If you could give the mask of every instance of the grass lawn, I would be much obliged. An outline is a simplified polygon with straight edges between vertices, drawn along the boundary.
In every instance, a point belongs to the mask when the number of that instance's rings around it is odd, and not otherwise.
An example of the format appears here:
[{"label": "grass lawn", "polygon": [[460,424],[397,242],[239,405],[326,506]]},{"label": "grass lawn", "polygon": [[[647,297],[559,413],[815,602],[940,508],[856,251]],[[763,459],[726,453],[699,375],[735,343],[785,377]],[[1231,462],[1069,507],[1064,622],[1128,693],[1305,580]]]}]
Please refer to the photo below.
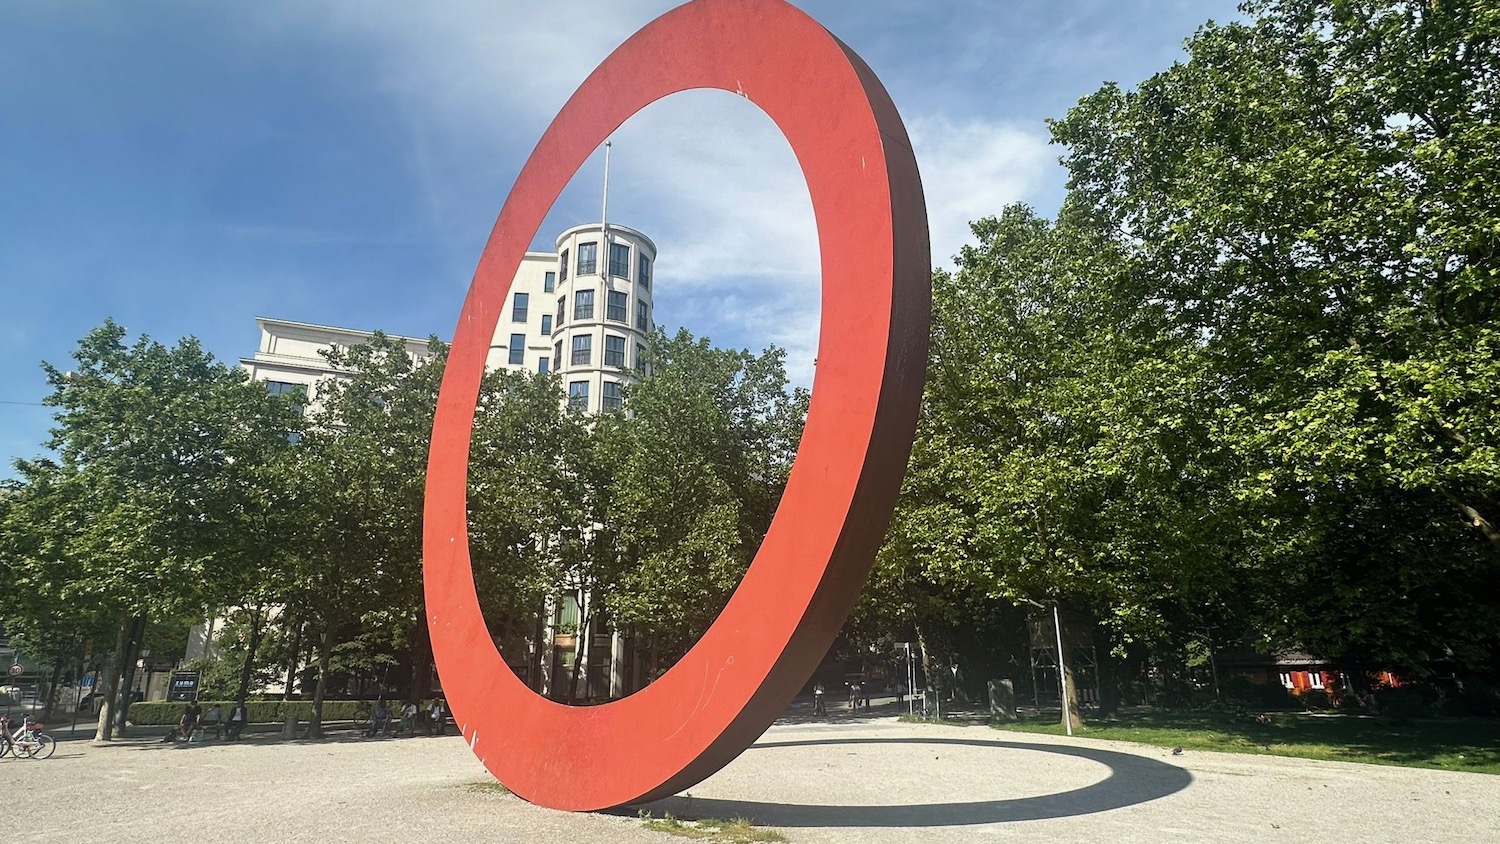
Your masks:
[{"label": "grass lawn", "polygon": [[[1314,716],[1303,713],[1272,713],[1269,724],[1256,724],[1251,718],[1204,712],[1153,712],[1092,721],[1074,735],[1092,738],[1129,741],[1156,746],[1227,752],[1257,753],[1317,759],[1500,774],[1500,719],[1466,719],[1420,720],[1406,724],[1394,724],[1384,719],[1342,715]],[[1062,726],[1054,721],[1025,721],[994,725],[997,729],[1063,735]]]},{"label": "grass lawn", "polygon": [[756,827],[745,819],[724,820],[711,818],[685,821],[668,814],[661,818],[652,818],[649,814],[641,816],[645,828],[681,837],[730,844],[755,844],[759,842],[786,842],[786,837],[775,831]]}]

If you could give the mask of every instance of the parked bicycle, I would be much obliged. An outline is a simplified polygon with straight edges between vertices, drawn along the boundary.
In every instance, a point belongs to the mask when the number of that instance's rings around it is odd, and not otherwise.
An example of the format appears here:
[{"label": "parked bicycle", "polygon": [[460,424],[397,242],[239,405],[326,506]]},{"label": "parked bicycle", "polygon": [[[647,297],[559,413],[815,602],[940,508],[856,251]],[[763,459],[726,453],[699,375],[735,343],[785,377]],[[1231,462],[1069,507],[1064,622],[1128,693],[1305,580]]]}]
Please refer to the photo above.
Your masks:
[{"label": "parked bicycle", "polygon": [[55,742],[52,737],[43,733],[44,725],[36,721],[28,714],[23,716],[22,723],[12,731],[10,717],[0,715],[0,757],[10,754],[20,758],[47,759],[55,749]]}]

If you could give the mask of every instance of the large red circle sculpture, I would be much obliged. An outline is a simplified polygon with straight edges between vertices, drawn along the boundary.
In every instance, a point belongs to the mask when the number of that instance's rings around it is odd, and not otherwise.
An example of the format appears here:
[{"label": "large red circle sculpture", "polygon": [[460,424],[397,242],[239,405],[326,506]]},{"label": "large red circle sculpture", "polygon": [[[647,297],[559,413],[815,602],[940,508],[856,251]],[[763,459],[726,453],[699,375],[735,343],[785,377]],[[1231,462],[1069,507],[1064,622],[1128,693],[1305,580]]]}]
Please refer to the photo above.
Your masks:
[{"label": "large red circle sculpture", "polygon": [[[743,751],[774,721],[814,671],[856,600],[890,518],[912,444],[926,363],[930,310],[930,261],[925,206],[909,139],[889,95],[859,57],[803,12],[779,0],[697,0],[668,12],[632,36],[589,76],[545,131],[499,215],[463,306],[439,396],[428,469],[424,534],[424,583],[433,652],[452,714],[476,756],[512,792],[534,803],[565,810],[594,810],[669,796],[704,779]],[[660,97],[694,88],[716,88],[742,95],[761,108],[788,139],[809,186],[821,248],[822,320],[810,413],[783,498],[755,559],[716,622],[672,669],[635,695],[599,706],[571,707],[537,696],[506,666],[482,619],[467,546],[466,483],[471,430],[487,351],[518,264],[554,200],[591,152],[628,118]]]}]

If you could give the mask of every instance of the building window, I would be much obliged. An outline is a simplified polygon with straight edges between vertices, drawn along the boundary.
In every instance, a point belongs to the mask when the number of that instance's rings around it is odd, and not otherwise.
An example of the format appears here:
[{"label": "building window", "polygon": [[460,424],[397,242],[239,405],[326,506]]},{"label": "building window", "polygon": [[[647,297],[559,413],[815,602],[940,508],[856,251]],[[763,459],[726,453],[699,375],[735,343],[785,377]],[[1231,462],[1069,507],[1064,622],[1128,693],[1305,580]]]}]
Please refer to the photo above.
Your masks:
[{"label": "building window", "polygon": [[513,322],[520,323],[524,323],[528,321],[529,313],[529,294],[517,292],[513,296]]},{"label": "building window", "polygon": [[575,292],[574,317],[575,321],[592,319],[594,314],[594,290],[579,290]]},{"label": "building window", "polygon": [[553,319],[552,315],[548,314],[543,314],[541,321],[541,333],[545,335],[550,335],[552,331]]},{"label": "building window", "polygon": [[546,356],[541,356],[538,360],[538,370],[539,374],[547,374],[549,370],[550,359]]},{"label": "building window", "polygon": [[560,271],[559,280],[565,282],[568,278],[569,254],[569,249],[563,249],[560,254]]},{"label": "building window", "polygon": [[570,364],[575,365],[589,365],[591,361],[591,354],[592,336],[588,334],[578,334],[573,337]]},{"label": "building window", "polygon": [[293,404],[299,413],[303,411],[307,400],[308,390],[308,385],[287,382],[267,381],[266,386],[270,395],[275,396],[287,395],[293,397]]},{"label": "building window", "polygon": [[617,410],[621,408],[622,404],[621,386],[618,382],[605,381],[602,385],[602,409],[606,411]]},{"label": "building window", "polygon": [[638,300],[637,304],[636,327],[640,331],[644,332],[649,330],[648,323],[647,306],[646,302]]},{"label": "building window", "polygon": [[524,358],[525,334],[510,334],[509,355],[508,362],[513,365],[523,364]]},{"label": "building window", "polygon": [[636,344],[635,368],[643,374],[645,374],[648,360],[647,357],[647,347],[643,344]]},{"label": "building window", "polygon": [[276,396],[288,394],[299,394],[305,396],[307,391],[306,385],[286,382],[274,381],[266,381],[267,390],[270,395]]},{"label": "building window", "polygon": [[638,280],[641,285],[648,290],[650,289],[651,271],[651,264],[646,254],[640,252],[638,260]]},{"label": "building window", "polygon": [[591,275],[597,272],[597,243],[578,243],[577,264],[577,277]]},{"label": "building window", "polygon": [[560,338],[554,345],[554,353],[553,360],[560,363],[557,364],[560,366],[563,359],[563,342]]},{"label": "building window", "polygon": [[565,322],[565,306],[566,296],[558,297],[557,304],[556,323],[559,327]]},{"label": "building window", "polygon": [[630,245],[623,243],[611,243],[610,248],[610,275],[629,279],[630,257]]},{"label": "building window", "polygon": [[557,272],[549,271],[544,274],[544,292],[549,293],[554,292],[557,278]]},{"label": "building window", "polygon": [[624,368],[625,365],[625,355],[626,341],[624,337],[605,335],[604,365]]},{"label": "building window", "polygon": [[607,319],[625,324],[628,320],[628,294],[622,291],[609,291],[607,303]]},{"label": "building window", "polygon": [[574,381],[569,384],[569,397],[568,406],[570,410],[577,411],[586,411],[588,403],[588,387],[589,385],[587,381]]}]

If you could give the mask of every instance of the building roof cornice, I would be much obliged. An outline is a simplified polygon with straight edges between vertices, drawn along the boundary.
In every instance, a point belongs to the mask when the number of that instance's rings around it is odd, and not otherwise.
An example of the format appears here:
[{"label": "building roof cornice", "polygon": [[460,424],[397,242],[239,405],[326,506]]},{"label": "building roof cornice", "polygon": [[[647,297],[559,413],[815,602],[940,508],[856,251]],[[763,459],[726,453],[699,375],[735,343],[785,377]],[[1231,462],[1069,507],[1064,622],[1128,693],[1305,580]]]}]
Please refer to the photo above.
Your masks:
[{"label": "building roof cornice", "polygon": [[[264,328],[277,327],[284,327],[306,329],[348,337],[367,339],[375,334],[374,330],[366,331],[341,327],[267,317],[256,317],[257,324]],[[381,331],[385,336],[394,340],[418,343],[428,343],[428,338],[403,335]]]}]

